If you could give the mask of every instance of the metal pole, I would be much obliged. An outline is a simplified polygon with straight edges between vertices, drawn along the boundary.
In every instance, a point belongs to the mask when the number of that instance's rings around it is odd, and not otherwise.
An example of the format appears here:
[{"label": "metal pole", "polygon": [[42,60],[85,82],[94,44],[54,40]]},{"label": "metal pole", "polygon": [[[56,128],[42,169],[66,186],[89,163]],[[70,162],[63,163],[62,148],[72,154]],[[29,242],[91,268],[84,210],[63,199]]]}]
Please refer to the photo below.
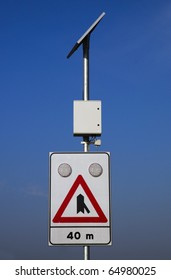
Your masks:
[{"label": "metal pole", "polygon": [[[90,258],[90,246],[84,246],[84,260],[89,260]],[[83,138],[84,142],[84,152],[88,152],[89,150],[89,137],[85,137]]]},{"label": "metal pole", "polygon": [[[89,100],[89,45],[90,35],[88,35],[85,39],[83,43],[83,100],[85,101]],[[84,147],[84,152],[88,152],[89,150],[89,138],[90,137],[87,136],[83,137]],[[90,247],[88,246],[84,246],[84,260],[89,260],[90,258]]]},{"label": "metal pole", "polygon": [[89,47],[90,35],[86,37],[83,43],[83,100],[85,101],[89,100]]}]

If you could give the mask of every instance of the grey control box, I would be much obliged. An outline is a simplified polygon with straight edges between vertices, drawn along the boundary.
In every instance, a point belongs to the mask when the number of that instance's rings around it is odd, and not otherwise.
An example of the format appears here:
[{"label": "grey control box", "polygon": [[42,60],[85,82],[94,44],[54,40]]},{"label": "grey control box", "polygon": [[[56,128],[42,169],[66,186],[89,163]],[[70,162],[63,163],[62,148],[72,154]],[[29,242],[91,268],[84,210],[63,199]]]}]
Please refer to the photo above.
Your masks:
[{"label": "grey control box", "polygon": [[73,132],[74,136],[86,136],[84,135],[93,136],[100,136],[102,132],[102,126],[101,117],[102,113],[101,106],[101,101],[97,100],[91,100],[85,101],[75,100],[73,104]]}]

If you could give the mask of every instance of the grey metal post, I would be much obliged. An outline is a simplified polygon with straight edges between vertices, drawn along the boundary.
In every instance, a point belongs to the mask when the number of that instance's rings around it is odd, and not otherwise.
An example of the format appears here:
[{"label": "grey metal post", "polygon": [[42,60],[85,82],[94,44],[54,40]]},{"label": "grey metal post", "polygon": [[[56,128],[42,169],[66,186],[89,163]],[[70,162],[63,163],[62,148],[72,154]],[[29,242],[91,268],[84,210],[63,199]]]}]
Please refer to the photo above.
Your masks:
[{"label": "grey metal post", "polygon": [[90,35],[89,35],[84,39],[83,44],[83,100],[85,101],[89,100],[89,47]]},{"label": "grey metal post", "polygon": [[[97,19],[90,27],[81,37],[76,43],[71,50],[67,56],[68,59],[79,47],[79,46],[83,44],[83,74],[84,72],[83,79],[83,99],[84,101],[88,101],[89,99],[89,47],[90,35],[96,27],[103,17],[104,17],[105,13],[103,12]],[[88,152],[89,150],[90,141],[89,140],[89,135],[85,136],[83,136],[84,152]],[[88,246],[84,246],[84,260],[86,260],[90,259],[90,247]]]},{"label": "grey metal post", "polygon": [[[85,101],[89,100],[89,43],[90,35],[88,35],[85,39],[83,43],[83,100]],[[84,152],[88,152],[89,150],[89,138],[90,137],[87,136],[83,137],[84,147]],[[84,260],[89,260],[90,258],[90,247],[88,246],[84,246]]]}]

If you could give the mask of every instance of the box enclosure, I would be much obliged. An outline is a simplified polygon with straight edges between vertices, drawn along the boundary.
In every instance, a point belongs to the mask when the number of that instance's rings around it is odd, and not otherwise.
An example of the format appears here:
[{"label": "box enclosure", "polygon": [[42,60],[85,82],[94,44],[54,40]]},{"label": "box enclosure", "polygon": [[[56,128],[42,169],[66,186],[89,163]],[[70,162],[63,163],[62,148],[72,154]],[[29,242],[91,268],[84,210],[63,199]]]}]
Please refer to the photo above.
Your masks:
[{"label": "box enclosure", "polygon": [[76,100],[73,104],[73,132],[74,136],[100,136],[102,132],[102,128],[101,117],[102,113],[101,106],[101,101],[97,100],[85,101]]}]

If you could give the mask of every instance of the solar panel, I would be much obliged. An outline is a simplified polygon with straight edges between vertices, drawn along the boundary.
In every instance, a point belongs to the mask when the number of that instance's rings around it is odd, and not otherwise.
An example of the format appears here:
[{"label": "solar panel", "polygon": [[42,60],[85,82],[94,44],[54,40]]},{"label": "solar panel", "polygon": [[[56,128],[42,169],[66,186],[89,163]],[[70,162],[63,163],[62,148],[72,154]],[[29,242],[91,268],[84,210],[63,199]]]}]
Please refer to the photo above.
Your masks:
[{"label": "solar panel", "polygon": [[68,59],[79,47],[84,41],[85,40],[87,36],[89,36],[101,20],[104,17],[105,13],[103,12],[94,22],[87,30],[80,38],[73,47],[67,56]]}]

